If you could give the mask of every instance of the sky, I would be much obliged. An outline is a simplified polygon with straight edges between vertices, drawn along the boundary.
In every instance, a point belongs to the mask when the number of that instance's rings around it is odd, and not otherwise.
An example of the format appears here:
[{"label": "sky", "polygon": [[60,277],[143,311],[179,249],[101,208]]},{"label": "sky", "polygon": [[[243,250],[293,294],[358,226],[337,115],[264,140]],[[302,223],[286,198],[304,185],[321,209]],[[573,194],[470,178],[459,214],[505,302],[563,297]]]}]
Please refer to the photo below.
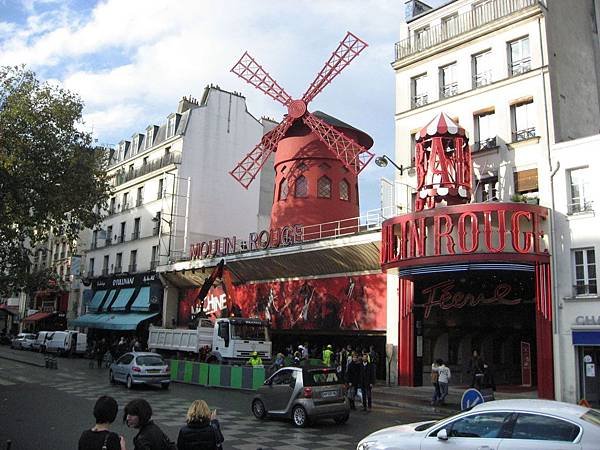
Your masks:
[{"label": "sky", "polygon": [[[394,155],[394,75],[391,65],[394,55],[394,44],[399,38],[400,25],[404,18],[404,0],[216,0],[0,0],[0,65],[24,64],[37,73],[40,79],[59,84],[79,94],[85,105],[84,114],[85,128],[92,132],[98,143],[115,144],[152,124],[163,124],[168,114],[176,110],[179,99],[184,95],[201,98],[205,85],[214,84],[226,90],[240,92],[246,97],[248,110],[256,117],[266,116],[281,120],[285,112],[283,107],[229,71],[244,51],[248,51],[294,98],[300,97],[347,32],[351,31],[370,45],[308,106],[310,111],[321,110],[365,131],[373,137],[375,143],[372,150],[376,155]],[[380,207],[380,177],[394,179],[393,167],[380,168],[372,161],[359,178],[361,213]],[[429,2],[433,7],[440,1]]]}]

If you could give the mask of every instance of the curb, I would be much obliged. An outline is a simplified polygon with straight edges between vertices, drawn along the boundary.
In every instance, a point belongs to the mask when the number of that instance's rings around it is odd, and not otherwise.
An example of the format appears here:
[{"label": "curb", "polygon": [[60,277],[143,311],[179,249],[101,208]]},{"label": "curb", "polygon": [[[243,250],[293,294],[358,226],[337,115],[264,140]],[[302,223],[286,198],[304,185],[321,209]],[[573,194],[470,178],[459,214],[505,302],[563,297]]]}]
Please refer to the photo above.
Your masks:
[{"label": "curb", "polygon": [[30,361],[27,361],[19,359],[9,357],[2,355],[0,355],[0,359],[10,360],[11,361],[20,363],[34,366],[44,368],[46,364],[41,364]]},{"label": "curb", "polygon": [[383,400],[373,399],[374,404],[379,405],[401,409],[407,409],[416,410],[420,412],[424,412],[438,415],[444,417],[456,414],[461,411],[457,409],[435,407],[433,406],[414,404],[416,403],[399,402]]}]

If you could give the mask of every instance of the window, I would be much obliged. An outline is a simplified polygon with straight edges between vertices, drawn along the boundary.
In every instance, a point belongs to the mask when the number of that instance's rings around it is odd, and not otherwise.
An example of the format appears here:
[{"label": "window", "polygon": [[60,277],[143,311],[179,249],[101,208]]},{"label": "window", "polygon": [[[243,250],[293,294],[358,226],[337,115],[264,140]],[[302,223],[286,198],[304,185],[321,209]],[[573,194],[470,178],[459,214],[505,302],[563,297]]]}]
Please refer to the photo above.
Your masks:
[{"label": "window", "polygon": [[480,179],[477,185],[476,196],[480,202],[497,201],[498,199],[498,176],[489,176]]},{"label": "window", "polygon": [[423,74],[418,76],[411,79],[411,87],[412,107],[415,108],[426,105],[428,102],[428,97],[426,91],[426,85],[427,75]]},{"label": "window", "polygon": [[109,214],[114,214],[115,212],[116,197],[111,197],[110,200],[109,210]]},{"label": "window", "polygon": [[137,190],[136,206],[141,206],[143,203],[143,187],[139,187]]},{"label": "window", "polygon": [[511,111],[513,142],[518,142],[533,138],[536,136],[535,131],[535,113],[533,100],[529,100],[526,102],[514,104],[511,107]]},{"label": "window", "polygon": [[150,127],[147,129],[146,140],[146,148],[148,148],[152,147],[154,138],[154,127]]},{"label": "window", "polygon": [[496,16],[493,3],[492,5],[492,0],[480,0],[475,2],[474,2],[472,7],[474,12],[474,23],[478,26],[489,22]]},{"label": "window", "polygon": [[161,225],[161,211],[157,212],[155,218],[152,219],[153,222],[155,222],[155,224],[153,228],[153,233],[152,231],[153,236],[157,236],[159,233]]},{"label": "window", "polygon": [[112,244],[112,240],[113,228],[112,226],[108,226],[107,228],[106,235],[105,245],[108,246]]},{"label": "window", "polygon": [[163,197],[164,183],[164,178],[163,180],[162,178],[158,180],[158,186],[157,199],[161,199]]},{"label": "window", "polygon": [[528,36],[524,38],[514,41],[508,43],[509,59],[509,73],[511,77],[528,71],[531,69],[531,61]]},{"label": "window", "polygon": [[167,138],[174,136],[176,129],[178,125],[180,115],[178,114],[173,114],[169,116],[167,124]]},{"label": "window", "polygon": [[139,239],[140,235],[140,223],[141,219],[139,218],[135,218],[134,221],[134,229],[132,235],[132,240]]},{"label": "window", "polygon": [[572,251],[573,257],[575,284],[575,294],[578,295],[597,294],[597,283],[595,257],[595,249],[591,248],[586,249],[575,249]]},{"label": "window", "polygon": [[108,275],[109,261],[109,255],[105,255],[103,261],[102,275],[104,276]]},{"label": "window", "polygon": [[118,274],[122,272],[122,253],[117,253],[116,255],[114,271],[115,274]]},{"label": "window", "polygon": [[538,193],[538,173],[537,168],[525,170],[514,172],[515,193],[519,194],[534,193]]},{"label": "window", "polygon": [[453,96],[458,93],[458,85],[456,79],[456,63],[453,63],[439,68],[440,88],[440,98],[445,98]]},{"label": "window", "polygon": [[318,183],[317,194],[318,198],[331,198],[331,181],[328,177],[324,176],[320,178],[319,177]]},{"label": "window", "polygon": [[89,260],[88,269],[88,277],[93,277],[94,275],[94,268],[95,260],[94,258],[90,258]]},{"label": "window", "polygon": [[568,214],[575,214],[592,210],[593,203],[590,199],[590,184],[591,174],[588,167],[583,168],[573,169],[568,171],[569,185],[569,197]]},{"label": "window", "polygon": [[129,205],[128,192],[127,192],[123,194],[121,211],[124,211],[128,209],[129,209]]},{"label": "window", "polygon": [[296,381],[293,370],[284,370],[277,373],[271,380],[271,385],[287,385],[292,387],[296,385]]},{"label": "window", "polygon": [[279,200],[283,200],[287,199],[288,193],[288,183],[287,179],[283,178],[280,183],[279,188]]},{"label": "window", "polygon": [[98,234],[98,230],[94,230],[93,232],[91,245],[91,249],[93,249],[97,248]]},{"label": "window", "polygon": [[345,180],[341,180],[339,184],[339,196],[340,200],[348,201],[350,200],[349,196],[350,188],[349,183]]},{"label": "window", "polygon": [[130,262],[128,271],[131,273],[136,272],[137,268],[137,250],[132,250],[130,253],[130,258],[129,262]]},{"label": "window", "polygon": [[442,34],[444,39],[452,38],[458,34],[458,14],[456,13],[441,19],[442,29]]},{"label": "window", "polygon": [[557,418],[534,414],[519,414],[513,426],[511,439],[544,440],[567,442],[572,442],[576,439],[580,432],[580,427],[574,424]]},{"label": "window", "polygon": [[155,270],[157,266],[158,262],[158,257],[159,255],[158,250],[158,246],[152,246],[151,255],[150,269],[153,270]]},{"label": "window", "polygon": [[120,227],[120,234],[118,237],[118,243],[123,243],[125,240],[125,236],[126,222],[121,222]]},{"label": "window", "polygon": [[461,438],[498,438],[503,437],[502,429],[506,423],[510,421],[511,413],[507,412],[495,412],[493,413],[488,413],[474,414],[461,418],[450,424],[448,432],[449,437]]},{"label": "window", "polygon": [[427,48],[430,34],[429,31],[429,26],[425,26],[425,27],[418,29],[414,31],[414,40],[415,48],[420,49]]},{"label": "window", "polygon": [[304,198],[308,197],[308,184],[307,180],[304,176],[300,176],[296,179],[295,186],[295,190],[294,194],[296,198]]},{"label": "window", "polygon": [[129,172],[131,175],[134,171],[134,164],[130,164],[129,167]]},{"label": "window", "polygon": [[132,155],[134,155],[138,153],[139,147],[139,141],[140,139],[138,134],[137,134],[132,137]]},{"label": "window", "polygon": [[477,151],[484,150],[496,147],[495,120],[495,113],[492,109],[492,111],[476,115],[474,117],[475,142],[473,147],[473,151]]},{"label": "window", "polygon": [[492,64],[492,56],[491,51],[488,50],[486,51],[472,56],[473,88],[484,86],[492,82],[492,74],[491,70]]}]

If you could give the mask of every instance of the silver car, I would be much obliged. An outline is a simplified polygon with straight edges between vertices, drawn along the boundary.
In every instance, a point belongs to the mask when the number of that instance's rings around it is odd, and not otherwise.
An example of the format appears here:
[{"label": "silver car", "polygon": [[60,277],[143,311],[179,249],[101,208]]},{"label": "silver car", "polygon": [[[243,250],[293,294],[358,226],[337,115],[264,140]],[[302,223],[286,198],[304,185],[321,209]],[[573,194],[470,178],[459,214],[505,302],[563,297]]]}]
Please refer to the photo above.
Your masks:
[{"label": "silver car", "polygon": [[155,353],[145,352],[131,352],[123,355],[116,361],[111,364],[109,371],[109,379],[111,383],[124,382],[129,390],[135,385],[146,384],[160,385],[164,389],[168,389],[170,384],[170,368],[161,355]]},{"label": "silver car", "polygon": [[19,333],[17,337],[12,340],[11,344],[11,348],[16,349],[27,349],[31,350],[32,346],[36,339],[36,335],[31,333]]},{"label": "silver car", "polygon": [[264,385],[259,388],[252,402],[252,411],[256,418],[262,419],[268,416],[291,418],[294,424],[299,427],[304,427],[313,420],[325,418],[333,418],[336,423],[341,424],[346,422],[349,418],[350,408],[344,385],[339,379],[335,369],[320,367],[299,368],[295,367],[285,367],[276,372],[264,382]]}]

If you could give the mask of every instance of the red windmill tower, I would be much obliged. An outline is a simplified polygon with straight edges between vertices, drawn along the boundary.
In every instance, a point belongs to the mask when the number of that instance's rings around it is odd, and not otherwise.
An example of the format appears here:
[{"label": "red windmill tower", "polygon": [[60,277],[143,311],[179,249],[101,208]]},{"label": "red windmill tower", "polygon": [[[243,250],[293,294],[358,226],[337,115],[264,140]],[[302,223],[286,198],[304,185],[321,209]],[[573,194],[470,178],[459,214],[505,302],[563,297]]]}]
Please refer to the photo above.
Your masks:
[{"label": "red windmill tower", "polygon": [[231,70],[240,77],[286,107],[288,111],[279,125],[264,135],[260,143],[229,173],[247,189],[267,161],[271,153],[275,151],[275,192],[271,216],[271,229],[294,224],[311,225],[348,219],[359,215],[358,192],[358,175],[375,155],[368,150],[373,144],[372,138],[365,133],[321,112],[309,113],[306,106],[368,45],[349,31],[300,100],[293,98],[246,52]]}]

